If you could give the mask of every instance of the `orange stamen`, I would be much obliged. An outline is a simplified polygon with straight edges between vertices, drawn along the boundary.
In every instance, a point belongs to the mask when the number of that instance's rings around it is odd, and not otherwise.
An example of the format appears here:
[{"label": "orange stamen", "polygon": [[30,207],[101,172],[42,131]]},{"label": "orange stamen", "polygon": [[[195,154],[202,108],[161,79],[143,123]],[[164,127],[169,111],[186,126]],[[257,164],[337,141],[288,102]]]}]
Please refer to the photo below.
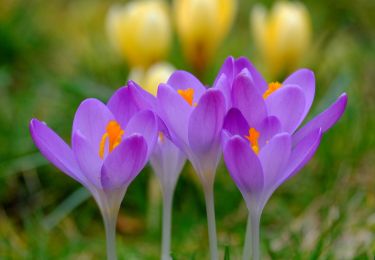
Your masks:
[{"label": "orange stamen", "polygon": [[120,125],[114,120],[112,120],[107,124],[106,131],[103,135],[100,144],[99,155],[102,160],[104,156],[105,146],[108,138],[109,144],[109,152],[112,152],[114,148],[116,148],[121,142],[122,137],[124,133],[124,132]]},{"label": "orange stamen", "polygon": [[165,139],[163,132],[159,132],[158,139],[162,144],[164,141],[164,137]]},{"label": "orange stamen", "polygon": [[265,99],[270,95],[277,90],[282,87],[282,84],[278,82],[272,82],[268,85],[268,89],[264,92],[263,97]]},{"label": "orange stamen", "polygon": [[178,94],[191,106],[193,105],[194,91],[194,89],[192,88],[188,88],[186,89],[181,89],[177,90]]},{"label": "orange stamen", "polygon": [[257,154],[259,153],[259,147],[258,140],[260,136],[260,133],[254,128],[250,128],[249,131],[248,136],[245,136],[246,139],[249,140],[250,145],[254,152]]}]

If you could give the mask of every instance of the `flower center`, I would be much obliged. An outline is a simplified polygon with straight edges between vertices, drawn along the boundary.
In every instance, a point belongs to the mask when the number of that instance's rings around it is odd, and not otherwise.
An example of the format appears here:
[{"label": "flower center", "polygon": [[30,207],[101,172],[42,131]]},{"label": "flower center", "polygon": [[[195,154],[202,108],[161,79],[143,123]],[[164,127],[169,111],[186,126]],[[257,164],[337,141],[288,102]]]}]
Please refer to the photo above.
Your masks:
[{"label": "flower center", "polygon": [[269,82],[268,89],[264,92],[263,97],[265,99],[270,95],[277,90],[282,87],[282,84],[278,82],[271,82],[270,84]]},{"label": "flower center", "polygon": [[178,94],[191,106],[193,105],[194,89],[192,88],[189,88],[185,89],[181,89],[177,90]]},{"label": "flower center", "polygon": [[109,145],[109,152],[112,152],[114,148],[116,148],[120,143],[124,132],[120,125],[119,125],[117,121],[113,120],[112,120],[107,124],[106,128],[106,132],[103,135],[100,144],[99,155],[102,160],[104,156],[105,147],[108,139]]},{"label": "flower center", "polygon": [[249,141],[251,147],[255,153],[256,154],[260,153],[259,152],[259,147],[258,140],[260,136],[260,133],[254,128],[250,128],[248,134],[249,135],[244,137]]}]

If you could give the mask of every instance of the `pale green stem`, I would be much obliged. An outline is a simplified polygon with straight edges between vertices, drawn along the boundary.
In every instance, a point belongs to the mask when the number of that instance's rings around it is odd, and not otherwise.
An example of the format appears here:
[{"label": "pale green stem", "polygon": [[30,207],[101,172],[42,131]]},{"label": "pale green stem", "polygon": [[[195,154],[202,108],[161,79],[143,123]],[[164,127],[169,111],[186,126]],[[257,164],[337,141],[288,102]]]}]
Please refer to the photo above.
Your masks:
[{"label": "pale green stem", "polygon": [[215,212],[214,203],[213,182],[212,184],[206,185],[204,187],[204,193],[206,205],[207,218],[208,224],[209,245],[210,249],[211,260],[217,260],[218,258],[217,238],[216,229]]},{"label": "pale green stem", "polygon": [[248,215],[246,227],[246,232],[244,244],[243,249],[243,260],[249,260],[251,255],[251,218],[249,213]]},{"label": "pale green stem", "polygon": [[167,260],[171,259],[170,257],[171,233],[172,211],[173,195],[173,191],[169,191],[166,189],[164,189],[163,194],[163,208],[162,239],[162,248],[161,259],[163,260]]},{"label": "pale green stem", "polygon": [[259,260],[260,258],[260,214],[255,210],[251,210],[248,216],[247,224],[245,241],[243,253],[243,260],[249,260],[250,258],[251,253],[252,255],[252,260]]},{"label": "pale green stem", "polygon": [[108,191],[96,190],[92,192],[95,197],[101,211],[103,219],[105,229],[106,237],[107,260],[117,260],[116,247],[116,226],[120,205],[126,191],[126,187],[122,187],[121,189]]},{"label": "pale green stem", "polygon": [[107,256],[107,260],[117,260],[116,249],[116,230],[117,214],[113,214],[109,215],[105,214],[103,217],[105,229],[106,237]]}]

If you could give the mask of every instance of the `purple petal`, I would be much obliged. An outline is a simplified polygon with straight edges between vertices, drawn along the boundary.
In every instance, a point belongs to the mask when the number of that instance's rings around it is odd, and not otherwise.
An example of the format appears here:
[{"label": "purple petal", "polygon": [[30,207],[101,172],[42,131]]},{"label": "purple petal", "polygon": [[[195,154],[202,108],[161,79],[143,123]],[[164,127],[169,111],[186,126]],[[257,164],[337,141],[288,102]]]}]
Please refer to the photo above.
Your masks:
[{"label": "purple petal", "polygon": [[269,116],[264,119],[257,130],[261,133],[259,139],[259,146],[262,147],[270,140],[271,140],[274,135],[281,132],[281,124],[277,117],[273,116]]},{"label": "purple petal", "polygon": [[164,137],[165,138],[159,139],[150,159],[150,163],[156,174],[160,180],[164,188],[173,189],[181,172],[186,160],[185,156],[180,149],[173,144],[168,138]]},{"label": "purple petal", "polygon": [[224,119],[223,128],[233,135],[239,135],[243,137],[244,136],[248,135],[249,127],[249,126],[246,120],[243,116],[241,112],[236,108],[231,108],[226,115]]},{"label": "purple petal", "polygon": [[44,157],[54,165],[60,170],[75,180],[85,185],[85,179],[82,175],[79,167],[75,159],[72,151],[70,147],[52,130],[45,124],[41,122],[36,119],[32,119],[29,126],[31,135],[34,142]]},{"label": "purple petal", "polygon": [[100,101],[96,99],[91,98],[83,101],[80,105],[76,112],[73,124],[72,135],[78,131],[85,137],[93,148],[99,150],[101,140],[103,135],[106,131],[107,124],[112,120],[114,120],[114,117],[107,107]]},{"label": "purple petal", "polygon": [[218,140],[223,124],[224,117],[225,113],[225,100],[223,94],[218,90],[210,89],[202,96],[196,108],[192,112],[189,120],[188,131],[188,138],[191,149],[196,153],[200,154],[205,153],[210,150],[213,144]]},{"label": "purple petal", "polygon": [[221,91],[225,98],[225,101],[227,109],[228,109],[232,106],[231,93],[231,82],[230,82],[225,74],[221,74],[221,75],[217,80],[213,86],[214,89],[217,89]]},{"label": "purple petal", "polygon": [[265,101],[266,103],[269,115],[276,116],[279,120],[282,126],[282,130],[288,132],[292,134],[298,126],[299,126],[303,119],[303,115],[305,108],[305,99],[304,94],[300,87],[291,85],[287,85],[282,87],[267,97]]},{"label": "purple petal", "polygon": [[144,137],[145,141],[146,141],[148,150],[147,154],[147,158],[149,157],[152,151],[157,140],[158,134],[158,124],[157,119],[155,115],[152,111],[148,110],[143,110],[132,117],[128,123],[124,131],[125,132],[124,136],[125,138],[134,134],[138,134]]},{"label": "purple petal", "polygon": [[310,121],[293,135],[293,144],[300,142],[305,136],[315,129],[321,128],[323,133],[330,129],[341,117],[345,110],[347,103],[347,96],[345,92],[328,108]]},{"label": "purple petal", "polygon": [[266,90],[268,85],[267,83],[261,74],[251,62],[245,57],[239,57],[235,62],[235,67],[234,71],[235,75],[239,73],[245,68],[250,72],[253,81],[256,88],[256,89],[262,93]]},{"label": "purple petal", "polygon": [[300,87],[304,93],[305,97],[305,105],[304,114],[303,112],[302,118],[306,118],[305,117],[309,111],[313,102],[315,93],[315,77],[313,71],[312,71],[308,69],[300,69],[289,76],[283,83],[283,85],[296,85]]},{"label": "purple petal", "polygon": [[74,155],[83,174],[86,176],[87,180],[91,182],[95,187],[100,189],[102,188],[101,181],[101,170],[103,162],[99,156],[98,149],[93,148],[86,138],[78,131],[73,133],[72,142],[72,147]]},{"label": "purple petal", "polygon": [[229,140],[224,148],[224,160],[231,176],[235,183],[241,191],[243,193],[251,193],[255,192],[260,191],[263,187],[264,180],[262,167],[260,162],[257,156],[250,147],[248,143],[242,138],[238,136],[234,136]]},{"label": "purple petal", "polygon": [[156,99],[152,95],[147,93],[139,87],[135,82],[129,81],[128,86],[118,89],[113,95],[108,102],[108,107],[111,111],[117,120],[120,124],[122,128],[125,128],[131,117],[135,114],[141,110],[148,109],[154,109],[156,106]]},{"label": "purple petal", "polygon": [[232,98],[233,106],[239,109],[242,113],[251,127],[257,128],[267,115],[267,111],[265,103],[263,98],[258,91],[257,91],[253,81],[247,76],[243,74],[239,74],[235,79],[232,90]]},{"label": "purple petal", "polygon": [[229,82],[232,84],[236,76],[245,70],[249,73],[253,82],[256,87],[256,89],[262,93],[267,90],[267,83],[260,73],[257,70],[253,64],[245,57],[241,57],[237,59],[235,59],[231,56],[229,56],[224,62],[218,74],[218,76],[215,81],[214,85],[216,85],[220,78],[223,73],[227,76]]},{"label": "purple petal", "polygon": [[263,170],[265,187],[272,187],[282,175],[283,171],[284,171],[291,154],[291,136],[287,133],[281,133],[273,137],[261,150],[259,154],[259,158],[261,162]]},{"label": "purple petal", "polygon": [[297,143],[293,149],[288,165],[285,178],[290,178],[296,174],[299,170],[303,168],[306,163],[310,160],[316,151],[320,143],[322,136],[322,129],[318,128],[319,129],[315,129],[309,133],[301,140]]},{"label": "purple petal", "polygon": [[213,86],[215,86],[219,83],[220,79],[224,74],[229,84],[229,88],[231,89],[231,85],[233,81],[234,77],[234,64],[235,60],[232,56],[228,56],[225,60],[219,71],[219,72],[214,82]]},{"label": "purple petal", "polygon": [[179,146],[182,149],[187,147],[188,141],[188,120],[190,116],[191,112],[193,108],[184,100],[181,97],[175,90],[168,85],[164,84],[161,84],[158,89],[157,97],[158,101],[158,106],[160,109],[160,116],[170,131],[171,137],[175,144]]},{"label": "purple petal", "polygon": [[162,133],[163,133],[163,135],[170,139],[171,139],[171,136],[168,128],[162,119],[158,116],[157,115],[158,131]]},{"label": "purple petal", "polygon": [[176,90],[174,91],[181,90],[182,90],[190,88],[194,89],[194,94],[193,103],[197,103],[204,92],[205,93],[206,89],[203,85],[196,77],[186,71],[176,70],[170,77],[167,82],[168,86],[169,85]]},{"label": "purple petal", "polygon": [[226,130],[224,128],[221,133],[221,141],[222,147],[225,147],[227,143],[233,135]]},{"label": "purple petal", "polygon": [[104,162],[101,173],[101,182],[103,189],[108,190],[114,189],[121,188],[128,186],[132,180],[136,177],[145,165],[147,161],[147,144],[144,138],[137,134],[135,134],[130,137],[126,138],[113,152],[109,154]]}]

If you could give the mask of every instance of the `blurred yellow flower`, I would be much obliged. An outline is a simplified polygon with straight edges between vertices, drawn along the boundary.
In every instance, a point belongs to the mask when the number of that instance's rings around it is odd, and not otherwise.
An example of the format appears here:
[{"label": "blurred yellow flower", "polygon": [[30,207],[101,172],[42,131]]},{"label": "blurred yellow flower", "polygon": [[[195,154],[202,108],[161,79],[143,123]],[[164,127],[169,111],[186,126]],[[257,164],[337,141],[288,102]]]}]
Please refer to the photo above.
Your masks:
[{"label": "blurred yellow flower", "polygon": [[174,0],[174,16],[176,23],[177,31],[186,58],[191,65],[196,69],[202,71],[215,53],[220,44],[228,33],[231,27],[233,22],[237,4],[237,0]]},{"label": "blurred yellow flower", "polygon": [[133,68],[129,74],[129,78],[137,83],[144,89],[155,96],[156,96],[158,87],[160,83],[165,83],[173,72],[176,70],[171,64],[164,62],[159,62],[161,63],[156,63],[147,69],[139,68]]},{"label": "blurred yellow flower", "polygon": [[256,5],[251,12],[250,21],[255,42],[263,57],[269,73],[274,76],[294,70],[307,50],[309,46],[312,31],[311,26],[311,19],[308,11],[302,3],[292,2],[277,2],[273,7],[269,15],[262,5]]},{"label": "blurred yellow flower", "polygon": [[115,5],[110,8],[107,19],[107,30],[111,41],[114,46],[132,67],[148,67],[153,63],[165,59],[169,50],[171,39],[171,29],[169,13],[169,8],[164,1],[143,1],[133,2],[123,5]]}]

